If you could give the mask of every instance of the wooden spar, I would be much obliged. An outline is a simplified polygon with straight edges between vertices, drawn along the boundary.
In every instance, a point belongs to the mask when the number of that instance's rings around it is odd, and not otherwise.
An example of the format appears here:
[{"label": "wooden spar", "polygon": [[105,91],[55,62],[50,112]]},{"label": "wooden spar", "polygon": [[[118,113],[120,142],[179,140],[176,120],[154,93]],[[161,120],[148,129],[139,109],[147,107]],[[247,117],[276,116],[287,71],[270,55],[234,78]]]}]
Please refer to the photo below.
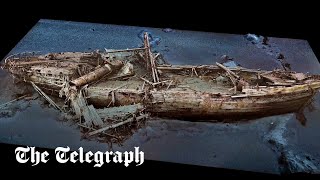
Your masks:
[{"label": "wooden spar", "polygon": [[216,61],[217,66],[221,68],[227,72],[231,75],[235,77],[236,79],[240,79],[240,76],[237,75],[226,67],[221,64],[217,62]]},{"label": "wooden spar", "polygon": [[18,66],[22,65],[20,66],[27,65],[33,65],[45,63],[55,63],[60,61],[58,60],[38,60],[40,61],[35,61],[21,62],[15,61],[13,62],[9,61],[4,64],[10,64],[8,65],[15,64],[13,65]]},{"label": "wooden spar", "polygon": [[173,82],[173,80],[171,80],[166,90],[168,90]]},{"label": "wooden spar", "polygon": [[198,74],[195,68],[192,68],[192,73],[193,75],[193,71],[198,78]]},{"label": "wooden spar", "polygon": [[140,60],[142,60],[144,64],[142,65],[146,65],[145,66],[147,70],[147,60],[141,52],[138,52],[137,55],[139,56]]},{"label": "wooden spar", "polygon": [[233,88],[235,95],[237,92],[237,83],[235,78],[228,72],[227,73],[232,82],[234,86],[234,88]]},{"label": "wooden spar", "polygon": [[154,74],[155,72],[156,82],[153,83],[156,83],[160,81],[158,73],[157,66],[155,59],[157,59],[152,55],[151,50],[151,48],[149,48],[149,54],[151,58],[150,58],[152,62],[153,68]]},{"label": "wooden spar", "polygon": [[159,58],[160,53],[157,53],[154,57],[155,60],[158,56]]},{"label": "wooden spar", "polygon": [[147,82],[144,81],[142,86],[141,89],[143,91],[144,91],[145,83]]},{"label": "wooden spar", "polygon": [[276,83],[265,82],[270,86],[292,86],[296,84],[292,83],[283,83],[279,82],[281,83],[275,82]]},{"label": "wooden spar", "polygon": [[76,79],[70,82],[73,85],[77,86],[81,86],[89,83],[95,80],[99,79],[103,76],[110,73],[112,71],[110,67],[111,66],[105,65],[91,72]]},{"label": "wooden spar", "polygon": [[153,57],[151,52],[149,48],[149,53],[150,57],[151,65],[154,76],[155,81],[153,82],[156,83],[160,81],[158,74],[157,69],[157,68],[154,57]]},{"label": "wooden spar", "polygon": [[156,83],[152,83],[153,86],[155,86],[159,84],[164,84],[162,83],[170,82],[170,80],[165,80],[167,81],[160,81]]},{"label": "wooden spar", "polygon": [[95,131],[90,132],[88,135],[91,136],[96,134],[99,133],[106,131],[110,129],[118,127],[127,123],[131,122],[135,120],[140,120],[145,118],[149,116],[147,115],[143,115],[139,116],[135,118],[131,117],[133,118],[128,118],[128,119],[119,123],[108,126],[105,127]]},{"label": "wooden spar", "polygon": [[[217,70],[221,69],[219,66],[215,65],[198,65],[200,66],[192,65],[167,65],[161,64],[163,65],[158,65],[157,68],[159,70],[170,71],[187,70],[192,70],[193,67],[196,70],[202,70],[200,69],[209,70]],[[236,70],[244,72],[259,73],[261,73],[261,75],[273,72],[271,71],[264,71],[251,69],[247,69],[242,67],[239,67],[235,68],[228,68],[229,70],[234,71]]]},{"label": "wooden spar", "polygon": [[89,105],[91,106],[86,106],[82,108],[82,115],[83,115],[87,125],[88,127],[89,125],[90,127],[91,123],[96,126],[102,126],[103,124],[103,122],[99,115],[97,114],[96,109],[92,106],[94,105]]},{"label": "wooden spar", "polygon": [[[97,130],[97,129],[83,125],[79,123],[78,124],[79,126],[85,128],[89,129],[90,130],[95,130],[93,131]],[[102,132],[101,134],[102,134],[113,137],[119,139],[119,137],[117,137],[117,136]]]},{"label": "wooden spar", "polygon": [[79,65],[82,64],[87,64],[85,63],[76,61],[78,60],[70,59],[65,59],[61,60],[63,59],[53,60],[40,60],[40,59],[36,61],[21,61],[23,62],[15,61],[8,61],[4,64],[6,65],[23,66],[29,65],[46,64],[54,64],[60,62],[75,62],[79,64]]},{"label": "wooden spar", "polygon": [[245,87],[249,85],[249,83],[245,81],[246,80],[239,78],[241,77],[237,75],[229,69],[221,64],[217,62],[216,61],[217,66],[226,71],[227,75],[229,76],[231,80],[234,85],[235,89],[235,94],[237,90],[242,91],[243,86],[245,86]]},{"label": "wooden spar", "polygon": [[146,48],[147,52],[146,50],[146,56],[149,58],[147,58],[149,62],[148,64],[150,64],[151,70],[152,72],[153,82],[156,82],[156,77],[154,69],[153,61],[150,50],[150,46],[148,37],[148,33],[145,33],[146,44],[147,50]]},{"label": "wooden spar", "polygon": [[146,82],[151,85],[153,85],[153,83],[146,79],[142,77],[139,78],[143,80]]},{"label": "wooden spar", "polygon": [[64,111],[55,103],[55,102],[50,99],[52,98],[50,98],[37,86],[32,82],[31,83],[32,85],[37,92],[41,95],[54,107],[62,112]]},{"label": "wooden spar", "polygon": [[103,66],[78,78],[70,82],[73,85],[77,86],[81,86],[89,83],[99,79],[104,76],[111,73],[113,70],[113,68],[117,69],[123,65],[121,62],[118,62],[113,65],[106,64]]},{"label": "wooden spar", "polygon": [[112,98],[112,103],[114,107],[115,104],[115,92],[113,91],[111,92]]},{"label": "wooden spar", "polygon": [[139,78],[141,79],[145,82],[153,86],[157,86],[156,85],[165,83],[170,81],[170,80],[155,82],[157,83],[153,83],[146,79],[142,77]]},{"label": "wooden spar", "polygon": [[150,67],[149,63],[150,63],[149,57],[148,53],[149,54],[148,50],[149,46],[148,35],[146,32],[144,35],[144,41],[145,55],[146,65],[146,69],[150,70],[149,69]]},{"label": "wooden spar", "polygon": [[23,95],[23,96],[17,98],[6,103],[0,105],[0,109],[6,106],[7,105],[19,100],[24,98],[28,96],[27,95]]},{"label": "wooden spar", "polygon": [[135,48],[129,49],[117,50],[107,51],[109,50],[105,48],[106,53],[112,53],[123,52],[127,52],[140,50],[144,50],[147,48],[143,47],[145,48]]},{"label": "wooden spar", "polygon": [[173,67],[163,66],[159,66],[158,69],[161,70],[179,70],[188,69],[191,67]]},{"label": "wooden spar", "polygon": [[159,78],[156,68],[156,64],[154,58],[152,54],[150,45],[148,37],[148,33],[145,33],[144,35],[144,39],[146,51],[145,54],[147,58],[146,58],[148,63],[146,64],[150,65],[153,79],[154,84],[155,83],[159,82],[160,79]]}]

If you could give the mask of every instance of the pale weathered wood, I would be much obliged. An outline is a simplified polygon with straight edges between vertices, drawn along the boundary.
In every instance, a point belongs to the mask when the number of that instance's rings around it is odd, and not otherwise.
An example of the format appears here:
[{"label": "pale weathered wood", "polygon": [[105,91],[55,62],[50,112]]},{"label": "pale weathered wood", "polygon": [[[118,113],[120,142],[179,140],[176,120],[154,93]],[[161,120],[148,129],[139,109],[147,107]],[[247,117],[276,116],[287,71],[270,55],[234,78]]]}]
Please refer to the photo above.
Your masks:
[{"label": "pale weathered wood", "polygon": [[103,66],[91,72],[71,81],[71,84],[77,86],[81,86],[92,82],[98,80],[102,77],[112,72],[112,68],[118,68],[123,65],[121,64],[123,63],[119,63],[115,65],[118,67],[114,67],[108,64],[106,64]]},{"label": "pale weathered wood", "polygon": [[146,82],[144,80],[142,87],[141,86],[141,91],[144,91],[145,85]]},{"label": "pale weathered wood", "polygon": [[154,58],[152,54],[150,45],[148,37],[148,33],[144,33],[144,39],[146,51],[145,54],[146,52],[147,62],[148,60],[151,68],[151,71],[153,79],[154,84],[155,83],[160,81],[156,68],[156,64]]},{"label": "pale weathered wood", "polygon": [[150,66],[151,66],[150,61],[149,51],[148,50],[150,46],[149,47],[148,34],[146,33],[144,33],[144,43],[145,53],[146,67],[147,70],[151,69]]},{"label": "pale weathered wood", "polygon": [[73,110],[76,115],[77,119],[78,117],[81,123],[81,117],[83,114],[83,107],[84,109],[87,105],[85,98],[84,98],[81,90],[78,94],[77,91],[77,90],[75,86],[70,86],[72,87],[67,87],[65,90],[66,96],[68,101],[69,99],[71,102],[70,104]]},{"label": "pale weathered wood", "polygon": [[[92,127],[89,127],[82,124],[78,123],[79,126],[85,128],[89,129],[90,130],[94,130],[92,131],[98,130]],[[103,132],[100,133],[102,134],[116,138],[118,138],[119,140],[120,137],[110,134]]]},{"label": "pale weathered wood", "polygon": [[101,118],[98,114],[96,110],[93,105],[89,105],[91,106],[88,106],[89,111],[92,119],[93,120],[93,124],[96,126],[102,126],[103,124],[103,122]]},{"label": "pale weathered wood", "polygon": [[121,126],[127,123],[132,122],[136,120],[140,120],[145,118],[149,116],[147,115],[143,115],[139,116],[135,118],[128,118],[128,119],[123,121],[119,123],[108,126],[105,127],[95,131],[93,131],[87,134],[90,136],[95,135],[95,134],[103,132],[108,130],[111,129]]},{"label": "pale weathered wood", "polygon": [[91,127],[93,123],[93,119],[91,117],[89,108],[86,106],[85,106],[81,108],[82,112],[81,110],[81,115],[82,115],[85,121],[84,124],[89,127]]},{"label": "pale weathered wood", "polygon": [[239,79],[240,77],[226,67],[221,64],[217,62],[216,61],[217,66],[221,68],[236,78]]},{"label": "pale weathered wood", "polygon": [[113,107],[115,104],[115,100],[116,102],[115,96],[115,92],[113,90],[111,93],[112,97],[112,101]]},{"label": "pale weathered wood", "polygon": [[13,103],[14,102],[22,99],[28,96],[29,95],[24,95],[22,96],[10,101],[0,105],[0,109],[8,105],[9,104]]},{"label": "pale weathered wood", "polygon": [[146,82],[151,85],[153,85],[153,83],[146,79],[142,77],[139,78],[143,80]]},{"label": "pale weathered wood", "polygon": [[[221,68],[216,65],[198,65],[200,66],[194,65],[167,65],[161,64],[163,65],[158,65],[157,68],[159,70],[175,71],[182,70],[192,70],[192,68],[195,68],[197,70],[202,70],[200,69],[207,70],[211,70],[215,71],[221,69]],[[267,74],[273,72],[271,71],[266,71],[251,69],[247,69],[242,67],[239,67],[235,68],[228,68],[229,70],[234,71],[238,71],[254,73],[258,73],[258,72],[263,74]]]},{"label": "pale weathered wood", "polygon": [[64,111],[49,97],[37,86],[32,82],[31,83],[32,85],[37,92],[42,96],[54,107],[62,112]]},{"label": "pale weathered wood", "polygon": [[129,49],[115,50],[109,50],[105,48],[104,48],[107,54],[108,53],[113,53],[124,52],[137,51],[141,50],[145,50],[147,48],[135,48]]},{"label": "pale weathered wood", "polygon": [[97,112],[100,117],[104,119],[118,119],[119,117],[123,117],[127,114],[135,114],[142,111],[144,108],[144,107],[141,102],[136,104],[123,106],[109,107],[111,108],[96,109]]},{"label": "pale weathered wood", "polygon": [[173,82],[173,80],[171,80],[169,84],[170,85],[168,85],[166,90],[168,90]]},{"label": "pale weathered wood", "polygon": [[159,84],[163,84],[171,81],[169,80],[164,80],[166,81],[161,81],[154,83],[151,84],[154,86],[155,86]]}]

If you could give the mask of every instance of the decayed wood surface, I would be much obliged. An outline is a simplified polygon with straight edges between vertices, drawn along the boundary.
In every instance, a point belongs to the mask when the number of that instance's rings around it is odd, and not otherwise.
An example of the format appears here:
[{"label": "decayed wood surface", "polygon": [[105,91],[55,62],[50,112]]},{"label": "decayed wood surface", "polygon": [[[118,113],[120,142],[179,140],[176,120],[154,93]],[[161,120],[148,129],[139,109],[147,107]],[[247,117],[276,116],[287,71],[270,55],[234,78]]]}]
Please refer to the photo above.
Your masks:
[{"label": "decayed wood surface", "polygon": [[102,126],[103,124],[103,122],[101,118],[96,111],[96,109],[92,106],[94,105],[90,105],[88,106],[84,106],[82,109],[82,114],[85,120],[85,124],[90,127],[93,125],[96,126]]},{"label": "decayed wood surface", "polygon": [[100,109],[96,109],[98,115],[104,119],[116,119],[120,117],[122,117],[126,114],[136,114],[140,112],[144,109],[144,105],[142,103],[138,103],[138,104],[129,105],[125,106],[119,106],[107,108]]},{"label": "decayed wood surface", "polygon": [[[207,70],[218,71],[222,69],[218,66],[216,65],[159,65],[158,64],[157,69],[160,70],[172,72],[178,72],[182,70],[189,70],[196,69],[197,71],[202,70]],[[273,72],[271,71],[265,71],[252,69],[248,69],[241,67],[237,67],[235,68],[228,68],[229,70],[234,71],[250,72],[255,73],[264,73]]]},{"label": "decayed wood surface", "polygon": [[240,79],[240,76],[237,75],[226,67],[221,64],[217,62],[216,61],[217,66],[223,69],[224,70],[229,74],[233,76],[234,78],[239,79]]},{"label": "decayed wood surface", "polygon": [[118,127],[131,122],[140,120],[145,118],[149,116],[147,115],[142,115],[135,118],[133,116],[132,118],[128,118],[128,119],[123,121],[119,123],[114,124],[109,126],[107,126],[98,130],[90,132],[90,133],[87,134],[90,136],[95,135],[95,134],[103,132],[108,130],[111,129]]},{"label": "decayed wood surface", "polygon": [[[291,89],[282,88],[282,90],[277,90],[269,94],[260,94],[232,96],[222,96],[224,97],[214,96],[209,93],[205,93],[190,91],[181,92],[177,91],[163,91],[151,92],[152,95],[150,104],[146,106],[148,111],[158,116],[181,118],[207,118],[214,119],[237,118],[260,117],[297,111],[303,105],[306,100],[310,99],[313,95],[312,91],[308,90],[308,85],[295,90]],[[317,84],[318,89],[319,84]]]},{"label": "decayed wood surface", "polygon": [[32,85],[37,92],[42,96],[55,108],[61,111],[62,112],[64,111],[48,96],[37,86],[32,82],[31,83]]},{"label": "decayed wood surface", "polygon": [[113,53],[126,52],[135,51],[144,50],[147,48],[143,47],[145,48],[137,48],[127,49],[113,50],[109,50],[105,48],[105,51],[108,53]]},{"label": "decayed wood surface", "polygon": [[72,81],[71,80],[72,85],[78,86],[82,86],[86,84],[90,83],[97,80],[101,78],[107,74],[111,73],[113,70],[111,69],[119,69],[123,64],[119,62],[120,63],[116,63],[114,66],[108,65],[110,64],[105,64],[105,65],[87,74],[76,79]]},{"label": "decayed wood surface", "polygon": [[116,90],[109,88],[88,87],[87,89],[88,97],[88,102],[96,105],[102,107],[106,107],[110,106],[110,102],[112,103],[113,100],[111,92],[114,92],[114,102],[113,104],[117,106],[124,105],[129,105],[138,103],[142,102],[144,96],[144,92],[140,90],[130,89],[116,89]]},{"label": "decayed wood surface", "polygon": [[16,101],[18,101],[28,96],[29,95],[24,95],[22,96],[10,101],[0,105],[0,109],[4,108],[5,107],[10,104],[11,104]]}]

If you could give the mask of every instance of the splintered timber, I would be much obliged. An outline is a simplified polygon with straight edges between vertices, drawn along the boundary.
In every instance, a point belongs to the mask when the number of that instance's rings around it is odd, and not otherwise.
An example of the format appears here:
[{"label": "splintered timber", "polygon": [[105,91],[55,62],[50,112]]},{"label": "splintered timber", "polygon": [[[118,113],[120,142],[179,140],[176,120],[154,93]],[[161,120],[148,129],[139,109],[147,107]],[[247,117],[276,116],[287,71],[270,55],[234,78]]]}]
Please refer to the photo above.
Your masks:
[{"label": "splintered timber", "polygon": [[[98,151],[94,153],[90,151],[85,152],[81,146],[77,151],[70,151],[70,147],[57,147],[55,150],[56,161],[60,163],[69,163],[67,162],[76,163],[95,163],[93,167],[100,167],[104,165],[104,163],[123,163],[128,168],[129,164],[135,162],[137,166],[144,164],[144,152],[139,150],[139,147],[134,147],[134,151],[129,151],[121,152],[117,151],[113,152],[114,151],[108,151],[104,152]],[[47,163],[49,160],[49,154],[47,151],[41,152],[35,150],[35,147],[18,147],[15,149],[16,159],[19,163],[32,163],[32,166],[36,166],[40,163]]]}]

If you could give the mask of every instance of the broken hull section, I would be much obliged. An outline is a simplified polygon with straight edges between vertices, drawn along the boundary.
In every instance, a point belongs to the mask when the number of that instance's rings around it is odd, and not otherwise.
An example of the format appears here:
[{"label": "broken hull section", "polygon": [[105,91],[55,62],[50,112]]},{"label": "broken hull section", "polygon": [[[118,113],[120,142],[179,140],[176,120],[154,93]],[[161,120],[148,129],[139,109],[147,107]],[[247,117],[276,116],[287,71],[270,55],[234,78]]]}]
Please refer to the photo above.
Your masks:
[{"label": "broken hull section", "polygon": [[157,116],[177,118],[177,119],[204,120],[226,120],[231,119],[233,120],[250,119],[268,116],[297,112],[305,105],[305,102],[307,102],[314,96],[309,92],[303,94],[296,94],[296,97],[290,96],[282,96],[280,100],[279,97],[271,97],[267,99],[259,97],[253,97],[235,100],[231,99],[227,100],[223,98],[210,98],[209,95],[203,96],[201,97],[199,96],[194,99],[189,98],[192,96],[184,97],[184,100],[179,100],[171,98],[176,96],[176,94],[167,94],[163,97],[166,97],[166,101],[161,103],[155,103],[147,107],[148,111],[152,113]]},{"label": "broken hull section", "polygon": [[[320,88],[320,83],[316,82],[309,85],[300,85],[284,88],[274,88],[274,90],[265,95],[259,95],[247,97],[241,96],[233,96],[216,94],[186,90],[183,91],[171,90],[151,91],[147,93],[142,91],[131,89],[120,89],[115,92],[113,97],[110,93],[110,89],[99,89],[95,87],[89,87],[86,91],[88,95],[88,102],[95,105],[97,107],[122,106],[140,103],[145,105],[147,111],[151,113],[152,115],[162,117],[168,117],[180,119],[196,119],[217,120],[232,119],[236,120],[245,119],[250,119],[260,117],[283,114],[297,112],[306,106],[310,101],[316,92],[314,89]],[[112,105],[113,99],[115,103]]]}]

